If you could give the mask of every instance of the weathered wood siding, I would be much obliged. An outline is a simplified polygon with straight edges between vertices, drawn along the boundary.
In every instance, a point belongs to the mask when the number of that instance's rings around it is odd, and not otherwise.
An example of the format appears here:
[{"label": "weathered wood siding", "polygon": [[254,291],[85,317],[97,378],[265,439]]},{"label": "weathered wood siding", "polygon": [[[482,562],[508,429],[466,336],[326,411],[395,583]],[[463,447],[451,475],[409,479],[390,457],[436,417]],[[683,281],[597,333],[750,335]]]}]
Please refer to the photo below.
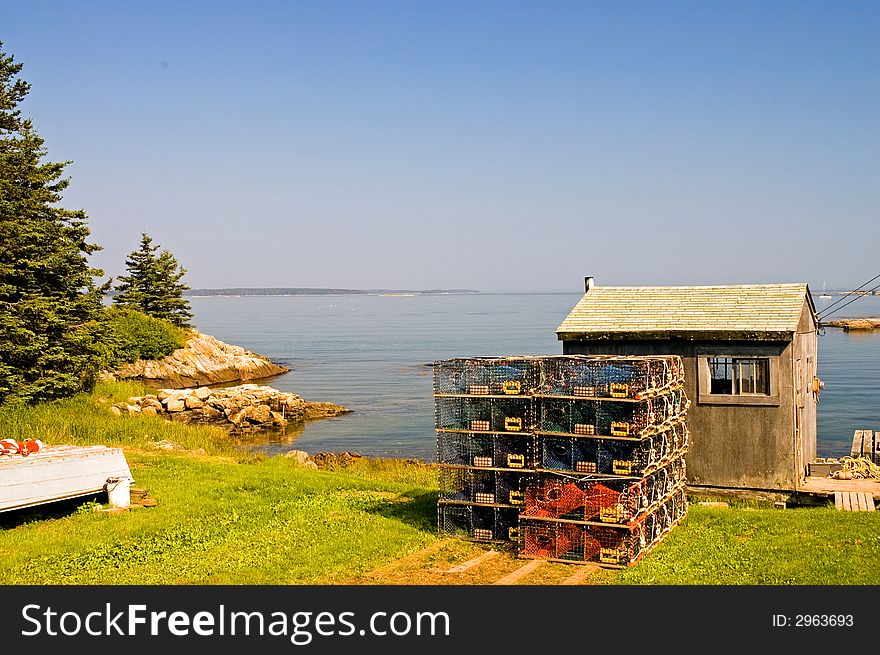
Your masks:
[{"label": "weathered wood siding", "polygon": [[[640,341],[604,340],[600,341],[580,340],[563,341],[564,354],[624,354],[629,355],[674,354],[682,357],[686,376],[686,392],[692,403],[687,418],[691,436],[691,446],[687,457],[688,475],[690,484],[736,488],[779,490],[794,490],[801,476],[804,462],[813,458],[808,453],[815,453],[815,408],[804,408],[804,422],[812,427],[804,430],[804,435],[811,435],[812,447],[805,441],[799,452],[795,445],[795,408],[793,348],[791,342],[771,342],[661,339]],[[714,399],[711,403],[701,402],[698,391],[698,361],[701,356],[730,355],[777,357],[776,379],[771,379],[771,391],[778,394],[777,404],[723,404]],[[815,340],[804,339],[797,344],[799,348],[813,348],[812,356],[815,363]]]}]

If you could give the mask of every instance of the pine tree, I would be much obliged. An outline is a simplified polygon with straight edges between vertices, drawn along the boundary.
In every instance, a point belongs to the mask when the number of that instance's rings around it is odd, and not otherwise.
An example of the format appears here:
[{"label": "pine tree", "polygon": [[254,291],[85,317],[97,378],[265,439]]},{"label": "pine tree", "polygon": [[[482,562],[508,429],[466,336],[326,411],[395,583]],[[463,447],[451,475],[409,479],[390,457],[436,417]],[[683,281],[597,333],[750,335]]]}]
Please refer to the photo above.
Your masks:
[{"label": "pine tree", "polygon": [[190,288],[181,281],[186,271],[168,250],[159,252],[160,245],[153,245],[152,238],[143,232],[139,248],[128,255],[125,265],[128,272],[128,276],[119,276],[114,302],[117,306],[136,309],[154,317],[166,319],[179,326],[187,327],[192,316],[189,302],[183,298],[183,292]]},{"label": "pine tree", "polygon": [[57,205],[69,183],[63,172],[68,162],[42,162],[48,151],[29,118],[23,118],[19,106],[30,90],[29,84],[17,77],[23,67],[3,51],[0,41],[0,403],[29,402],[67,396],[90,385],[98,368],[97,340],[103,313],[102,298],[105,288],[96,286],[94,280],[102,271],[89,267],[88,256],[101,248],[87,241],[90,233],[84,210],[65,210]]}]

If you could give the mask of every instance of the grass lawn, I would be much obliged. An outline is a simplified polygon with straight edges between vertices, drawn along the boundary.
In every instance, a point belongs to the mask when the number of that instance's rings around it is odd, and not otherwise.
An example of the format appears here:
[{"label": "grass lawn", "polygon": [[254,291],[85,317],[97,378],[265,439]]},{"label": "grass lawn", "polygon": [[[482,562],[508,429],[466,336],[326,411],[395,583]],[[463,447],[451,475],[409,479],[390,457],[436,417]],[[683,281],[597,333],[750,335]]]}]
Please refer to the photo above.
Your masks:
[{"label": "grass lawn", "polygon": [[[385,460],[362,461],[336,472],[300,469],[284,458],[261,459],[235,450],[224,430],[168,423],[151,417],[113,417],[108,410],[110,403],[143,392],[136,384],[100,385],[94,393],[31,408],[0,410],[0,433],[14,437],[37,436],[52,444],[69,443],[123,445],[138,486],[147,488],[160,505],[115,515],[93,513],[88,506],[63,512],[0,515],[0,584],[107,583],[111,584],[280,583],[332,583],[346,581],[424,547],[436,540],[436,472],[432,466]],[[778,510],[742,506],[722,509],[694,505],[685,521],[639,565],[619,573],[604,571],[588,579],[592,582],[626,584],[880,584],[880,513],[853,513],[824,509]],[[168,452],[151,449],[148,443],[164,438],[199,452]]]}]

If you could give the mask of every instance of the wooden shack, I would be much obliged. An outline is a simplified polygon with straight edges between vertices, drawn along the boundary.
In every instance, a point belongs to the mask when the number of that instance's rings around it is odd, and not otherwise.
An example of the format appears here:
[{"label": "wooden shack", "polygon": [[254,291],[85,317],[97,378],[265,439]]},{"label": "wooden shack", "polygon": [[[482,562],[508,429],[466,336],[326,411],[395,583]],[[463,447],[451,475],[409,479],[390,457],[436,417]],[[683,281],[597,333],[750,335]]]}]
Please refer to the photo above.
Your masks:
[{"label": "wooden shack", "polygon": [[685,367],[686,392],[692,403],[687,418],[692,441],[687,460],[690,485],[740,489],[796,491],[806,475],[808,463],[816,457],[816,410],[819,390],[817,374],[817,315],[807,283],[730,286],[594,287],[592,278],[586,278],[585,294],[557,330],[565,354],[622,354],[631,355],[672,354],[681,356]]}]

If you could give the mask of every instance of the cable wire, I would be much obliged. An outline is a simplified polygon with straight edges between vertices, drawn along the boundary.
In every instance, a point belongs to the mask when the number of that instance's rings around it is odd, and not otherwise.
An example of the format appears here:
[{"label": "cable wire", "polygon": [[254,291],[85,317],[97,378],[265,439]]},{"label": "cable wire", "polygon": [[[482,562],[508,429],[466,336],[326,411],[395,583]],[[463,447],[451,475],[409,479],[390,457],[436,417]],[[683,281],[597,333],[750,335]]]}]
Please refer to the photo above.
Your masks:
[{"label": "cable wire", "polygon": [[820,318],[836,305],[840,303],[844,300],[849,296],[861,290],[866,286],[870,284],[876,280],[880,279],[880,273],[872,278],[855,289],[846,293],[840,298],[824,308],[819,313],[819,318]]},{"label": "cable wire", "polygon": [[878,285],[870,289],[866,290],[864,294],[859,295],[833,310],[832,312],[826,312],[820,316],[820,320],[824,319],[856,301],[860,299],[866,295],[870,294],[880,289],[880,283]]}]

